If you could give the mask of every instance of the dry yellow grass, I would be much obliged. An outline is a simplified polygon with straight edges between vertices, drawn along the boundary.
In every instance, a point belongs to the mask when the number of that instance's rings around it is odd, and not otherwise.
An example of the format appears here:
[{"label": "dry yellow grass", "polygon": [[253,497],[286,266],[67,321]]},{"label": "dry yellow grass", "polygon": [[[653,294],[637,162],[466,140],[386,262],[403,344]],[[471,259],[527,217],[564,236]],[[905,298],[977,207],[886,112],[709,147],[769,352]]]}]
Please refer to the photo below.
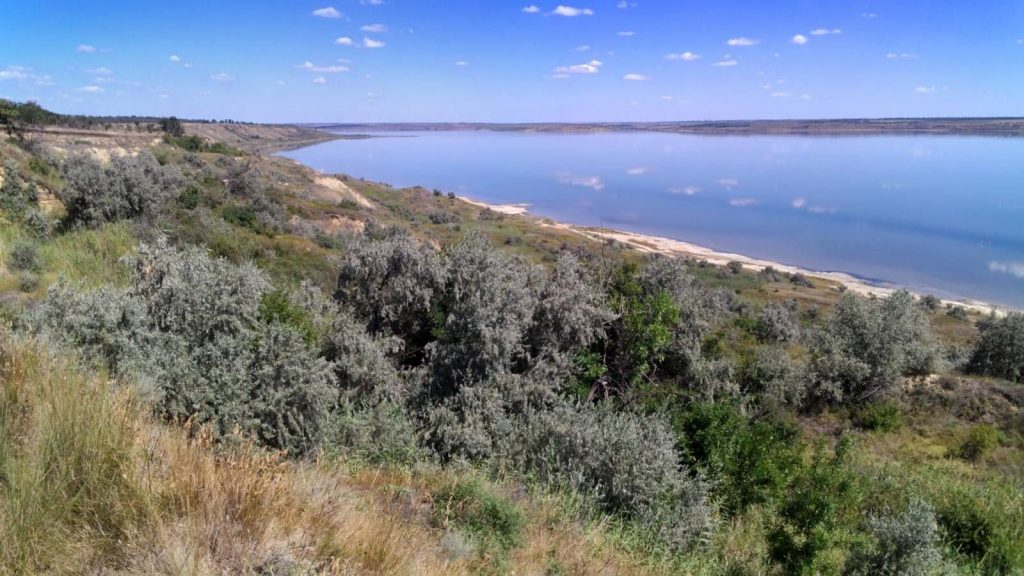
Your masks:
[{"label": "dry yellow grass", "polygon": [[[499,570],[486,559],[460,553],[448,544],[446,530],[431,523],[431,490],[469,473],[427,467],[415,470],[350,469],[336,462],[294,462],[241,441],[231,445],[215,444],[205,430],[166,425],[152,420],[127,387],[108,382],[103,375],[91,375],[43,342],[2,334],[0,344],[0,574],[291,574],[296,573],[433,575],[491,573]],[[518,574],[632,574],[652,571],[617,549],[600,524],[586,528],[562,515],[555,500],[529,496],[508,486],[502,486],[529,519],[523,541],[500,570]]]}]

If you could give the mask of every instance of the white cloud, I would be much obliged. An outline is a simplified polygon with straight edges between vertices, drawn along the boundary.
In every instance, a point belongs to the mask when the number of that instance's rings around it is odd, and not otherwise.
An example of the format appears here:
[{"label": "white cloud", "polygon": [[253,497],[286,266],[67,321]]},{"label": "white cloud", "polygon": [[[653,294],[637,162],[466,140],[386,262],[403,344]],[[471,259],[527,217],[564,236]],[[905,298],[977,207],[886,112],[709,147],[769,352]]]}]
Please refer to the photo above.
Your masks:
[{"label": "white cloud", "polygon": [[632,73],[624,75],[623,79],[629,81],[644,81],[648,79],[648,77],[642,74]]},{"label": "white cloud", "polygon": [[81,44],[76,47],[76,51],[82,53],[94,53],[98,50],[94,46],[85,44]]},{"label": "white cloud", "polygon": [[566,66],[561,66],[554,69],[554,74],[596,74],[604,63],[598,60],[592,60],[588,63]]},{"label": "white cloud", "polygon": [[617,9],[621,9],[636,8],[638,4],[628,2],[625,0],[621,0],[616,4]]},{"label": "white cloud", "polygon": [[861,17],[867,19],[873,19],[877,17],[877,15],[878,14],[865,12],[866,13],[862,13]]},{"label": "white cloud", "polygon": [[696,194],[702,190],[699,187],[691,185],[679,188],[672,188],[668,191],[673,194],[680,195],[692,196]]},{"label": "white cloud", "polygon": [[326,7],[317,9],[312,12],[313,16],[324,18],[340,18],[343,14],[331,5],[330,7]]},{"label": "white cloud", "polygon": [[988,265],[988,269],[992,272],[1002,273],[1011,275],[1017,278],[1024,279],[1024,262],[1018,262],[1010,261],[1008,262],[992,261]]},{"label": "white cloud", "polygon": [[315,84],[326,84],[326,81],[327,82],[325,78],[321,76],[313,78],[312,82]]},{"label": "white cloud", "polygon": [[728,40],[727,43],[730,46],[742,47],[746,47],[753,46],[760,43],[760,40],[743,37],[733,38]]},{"label": "white cloud", "polygon": [[773,92],[769,95],[774,98],[787,98],[791,96],[792,96],[792,94],[788,92]]},{"label": "white cloud", "polygon": [[818,214],[834,214],[839,211],[836,207],[818,206],[812,206],[807,209],[809,213]]},{"label": "white cloud", "polygon": [[181,57],[175,54],[173,54],[169,57],[169,61],[174,62],[176,63],[181,61]]},{"label": "white cloud", "polygon": [[799,209],[803,208],[807,202],[805,198],[801,197],[798,197],[793,199],[791,203],[794,208]]},{"label": "white cloud", "polygon": [[387,44],[385,42],[364,37],[361,47],[374,49],[383,47]]},{"label": "white cloud", "polygon": [[592,47],[588,45],[581,45],[576,47],[576,51],[585,52],[585,51],[589,51]]},{"label": "white cloud", "polygon": [[753,198],[737,198],[729,200],[729,204],[734,207],[741,207],[739,208],[748,207],[754,205],[757,201]]},{"label": "white cloud", "polygon": [[112,71],[104,67],[98,68],[85,70],[90,74],[101,76],[108,76],[112,74]]},{"label": "white cloud", "polygon": [[309,61],[307,61],[297,67],[308,72],[315,73],[337,73],[348,72],[349,68],[345,66],[337,65],[318,66]]},{"label": "white cloud", "polygon": [[808,94],[803,94],[799,97],[803,100],[811,100],[812,98],[812,96]]},{"label": "white cloud", "polygon": [[912,53],[903,52],[899,53],[891,52],[886,54],[886,59],[917,59],[919,55]]},{"label": "white cloud", "polygon": [[914,91],[919,94],[932,94],[936,92],[936,86],[917,86]]},{"label": "white cloud", "polygon": [[594,13],[590,8],[578,8],[569,6],[559,5],[550,14],[567,17],[588,16],[592,16]]},{"label": "white cloud", "polygon": [[729,56],[727,56],[721,60],[714,63],[711,65],[718,67],[732,67],[738,65],[738,61],[734,59]]},{"label": "white cloud", "polygon": [[469,65],[470,64],[466,61],[462,60],[455,62],[455,65],[461,67],[465,67]]},{"label": "white cloud", "polygon": [[605,185],[600,177],[596,176],[586,176],[580,177],[565,173],[567,174],[558,174],[558,181],[563,184],[574,186],[585,187],[597,191],[603,190]]},{"label": "white cloud", "polygon": [[388,31],[387,26],[379,23],[363,25],[361,28],[362,31],[372,33],[383,33]]},{"label": "white cloud", "polygon": [[633,31],[621,31],[616,34],[621,37],[631,37],[635,36],[635,32]]},{"label": "white cloud", "polygon": [[822,28],[818,28],[811,31],[810,30],[810,34],[814,36],[833,35],[838,35],[842,34],[842,30],[837,28],[832,29]]},{"label": "white cloud", "polygon": [[523,7],[521,11],[525,13],[532,14],[538,13],[540,12],[540,8],[535,5],[531,5]]},{"label": "white cloud", "polygon": [[335,44],[339,45],[348,46],[352,46],[355,42],[349,37],[340,37],[336,39]]},{"label": "white cloud", "polygon": [[739,185],[739,180],[732,178],[724,178],[718,180],[718,184],[729,189],[730,189]]},{"label": "white cloud", "polygon": [[698,54],[687,51],[688,52],[676,53],[671,53],[666,55],[665,58],[669,60],[696,61],[702,57]]},{"label": "white cloud", "polygon": [[35,73],[32,68],[28,68],[20,66],[9,66],[0,70],[0,81],[15,81],[20,82],[29,81],[41,86],[52,85],[53,83],[52,78],[48,75]]},{"label": "white cloud", "polygon": [[798,45],[803,45],[807,44],[808,40],[806,36],[800,34],[796,34],[798,35],[793,36],[791,40],[792,43]]},{"label": "white cloud", "polygon": [[215,81],[222,82],[228,82],[234,80],[235,78],[233,75],[222,72],[221,73],[215,74],[210,76],[210,79]]},{"label": "white cloud", "polygon": [[84,86],[76,89],[76,91],[88,93],[93,94],[100,94],[106,91],[102,87],[94,85],[87,85],[89,86]]},{"label": "white cloud", "polygon": [[629,175],[642,175],[648,172],[648,168],[644,167],[633,167],[635,168],[630,168],[625,171]]},{"label": "white cloud", "polygon": [[360,0],[360,4],[367,5],[381,5],[385,4],[384,0]]}]

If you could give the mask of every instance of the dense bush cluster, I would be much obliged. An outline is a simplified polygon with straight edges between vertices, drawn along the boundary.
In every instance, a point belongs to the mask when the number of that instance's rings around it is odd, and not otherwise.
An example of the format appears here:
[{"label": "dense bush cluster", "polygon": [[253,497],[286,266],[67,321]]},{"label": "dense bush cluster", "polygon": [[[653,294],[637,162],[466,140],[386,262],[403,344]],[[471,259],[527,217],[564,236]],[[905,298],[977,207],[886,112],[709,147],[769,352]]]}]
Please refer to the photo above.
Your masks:
[{"label": "dense bush cluster", "polygon": [[119,156],[113,158],[106,165],[88,156],[72,156],[63,165],[64,187],[59,190],[58,196],[66,208],[68,225],[92,227],[108,222],[152,214],[167,201],[176,197],[181,175],[175,167],[161,166],[151,153],[144,152],[135,157]]},{"label": "dense bush cluster", "polygon": [[1014,312],[1000,318],[990,318],[979,324],[981,337],[970,360],[969,367],[973,372],[997,377],[1016,382],[1024,382],[1024,313]]}]

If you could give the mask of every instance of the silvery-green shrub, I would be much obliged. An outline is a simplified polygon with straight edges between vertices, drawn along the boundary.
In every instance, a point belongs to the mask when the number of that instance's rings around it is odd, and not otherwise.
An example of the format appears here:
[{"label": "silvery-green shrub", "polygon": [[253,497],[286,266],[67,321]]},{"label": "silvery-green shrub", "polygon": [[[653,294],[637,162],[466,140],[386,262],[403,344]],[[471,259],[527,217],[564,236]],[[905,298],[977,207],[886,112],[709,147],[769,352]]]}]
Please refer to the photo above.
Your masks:
[{"label": "silvery-green shrub", "polygon": [[181,175],[174,167],[160,165],[150,153],[142,153],[134,157],[124,156],[114,157],[105,165],[87,156],[74,156],[66,160],[63,166],[64,186],[56,193],[66,208],[68,223],[78,226],[97,226],[103,223],[152,214],[170,198],[176,197]]},{"label": "silvery-green shrub", "polygon": [[869,517],[866,523],[867,532],[872,536],[873,545],[857,551],[851,556],[846,569],[846,573],[858,575],[901,576],[923,576],[932,573],[941,561],[939,532],[935,512],[928,502],[912,497],[906,510],[902,512],[893,512]]},{"label": "silvery-green shrub", "polygon": [[798,308],[796,300],[789,300],[783,303],[772,303],[765,306],[758,317],[756,328],[756,333],[759,339],[766,342],[784,343],[796,341],[800,335],[800,326],[798,318]]},{"label": "silvery-green shrub", "polygon": [[1024,313],[1012,312],[1001,318],[990,318],[979,324],[980,338],[973,351],[968,367],[972,372],[1001,378],[1015,382],[1024,382]]},{"label": "silvery-green shrub", "polygon": [[816,388],[815,393],[827,400],[840,401],[847,398],[863,398],[890,390],[904,376],[929,374],[943,365],[943,352],[933,332],[928,314],[908,292],[898,291],[885,298],[869,299],[846,293],[811,340],[812,370]]}]

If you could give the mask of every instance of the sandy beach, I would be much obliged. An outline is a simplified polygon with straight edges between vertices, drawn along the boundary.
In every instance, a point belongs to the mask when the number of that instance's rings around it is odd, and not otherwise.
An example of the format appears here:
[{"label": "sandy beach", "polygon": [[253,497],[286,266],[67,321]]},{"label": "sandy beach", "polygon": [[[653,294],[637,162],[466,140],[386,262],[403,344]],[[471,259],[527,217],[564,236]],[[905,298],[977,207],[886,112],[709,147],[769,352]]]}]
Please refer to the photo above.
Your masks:
[{"label": "sandy beach", "polygon": [[[919,296],[925,295],[899,286],[880,286],[846,273],[812,270],[768,260],[754,258],[739,254],[719,251],[700,245],[680,240],[611,229],[581,226],[560,222],[530,214],[528,204],[491,204],[471,198],[459,197],[462,201],[505,214],[531,217],[540,225],[567,231],[598,241],[613,240],[645,253],[693,258],[721,266],[733,261],[738,261],[747,269],[757,272],[769,266],[781,272],[793,274],[800,273],[810,277],[833,282],[859,294],[883,297],[901,289],[906,289]],[[966,299],[942,299],[943,304],[958,306],[981,313],[1005,314],[1009,308],[975,300]]]}]

